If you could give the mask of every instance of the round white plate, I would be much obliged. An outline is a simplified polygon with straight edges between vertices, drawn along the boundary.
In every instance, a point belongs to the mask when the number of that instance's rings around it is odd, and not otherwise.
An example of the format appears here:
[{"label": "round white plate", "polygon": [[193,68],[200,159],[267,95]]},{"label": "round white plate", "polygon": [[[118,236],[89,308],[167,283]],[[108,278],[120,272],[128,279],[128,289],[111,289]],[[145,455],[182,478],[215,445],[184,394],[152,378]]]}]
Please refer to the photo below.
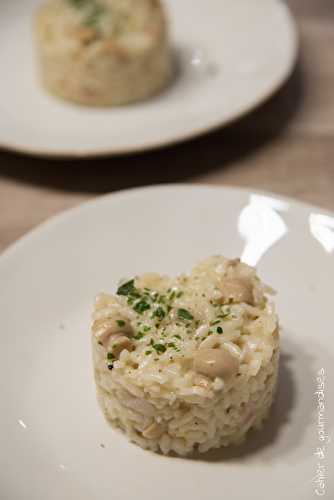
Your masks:
[{"label": "round white plate", "polygon": [[[329,472],[333,462],[333,447],[328,442],[333,420],[332,382],[334,378],[333,309],[334,258],[334,217],[321,210],[273,195],[226,188],[175,185],[131,190],[101,198],[58,216],[19,241],[0,257],[0,307],[1,329],[0,364],[1,398],[0,429],[0,471],[1,497],[7,500],[177,500],[230,499],[310,500],[323,490],[317,476],[326,469],[325,490],[327,498],[333,498],[334,488]],[[108,425],[97,407],[91,362],[89,324],[93,298],[100,290],[113,291],[119,278],[147,271],[175,274],[188,269],[198,260],[217,253],[242,257],[247,263],[258,264],[261,277],[278,290],[277,303],[282,325],[282,355],[278,396],[271,416],[262,432],[251,434],[246,446],[207,454],[198,460],[166,457],[142,450]]]},{"label": "round white plate", "polygon": [[297,37],[295,25],[287,7],[278,0],[258,0],[254,1],[236,0],[165,0],[171,22],[172,40],[179,62],[179,75],[172,86],[158,97],[132,106],[110,109],[97,109],[81,107],[63,102],[46,94],[40,87],[36,72],[32,40],[32,21],[34,10],[41,0],[1,0],[0,12],[1,79],[0,84],[0,146],[11,149],[38,155],[65,157],[83,157],[134,152],[158,147],[193,137],[230,122],[243,115],[261,103],[274,93],[292,71],[297,51]]}]

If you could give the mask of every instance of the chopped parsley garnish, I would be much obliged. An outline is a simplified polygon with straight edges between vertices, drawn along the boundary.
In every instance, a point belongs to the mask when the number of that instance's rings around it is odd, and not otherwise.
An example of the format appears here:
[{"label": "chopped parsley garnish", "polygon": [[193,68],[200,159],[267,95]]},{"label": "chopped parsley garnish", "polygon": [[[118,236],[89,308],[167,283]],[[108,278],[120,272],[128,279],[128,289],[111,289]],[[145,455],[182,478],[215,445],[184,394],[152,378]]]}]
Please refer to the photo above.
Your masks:
[{"label": "chopped parsley garnish", "polygon": [[148,355],[152,353],[152,351],[150,350],[146,350],[145,353],[145,355]]},{"label": "chopped parsley garnish", "polygon": [[107,357],[108,360],[114,360],[115,358],[114,354],[110,352],[108,352]]},{"label": "chopped parsley garnish", "polygon": [[126,296],[132,295],[133,293],[137,291],[134,284],[134,279],[133,279],[129,281],[120,286],[117,291],[117,295]]},{"label": "chopped parsley garnish", "polygon": [[152,317],[156,317],[160,319],[161,321],[166,315],[166,313],[164,309],[160,306],[159,306],[153,313]]},{"label": "chopped parsley garnish", "polygon": [[174,342],[170,342],[166,345],[168,345],[168,347],[172,348],[179,352],[180,350],[175,344]]},{"label": "chopped parsley garnish", "polygon": [[160,295],[157,300],[158,303],[164,304],[166,301],[166,297],[164,295]]},{"label": "chopped parsley garnish", "polygon": [[217,320],[213,322],[211,322],[211,326],[213,326],[219,324],[221,322],[219,318],[218,320]]},{"label": "chopped parsley garnish", "polygon": [[223,332],[223,328],[219,326],[218,326],[216,330],[218,334],[222,334]]},{"label": "chopped parsley garnish", "polygon": [[194,319],[192,315],[188,310],[180,308],[180,309],[177,310],[177,314],[179,318],[190,321]]},{"label": "chopped parsley garnish", "polygon": [[135,340],[139,340],[143,338],[145,334],[142,332],[138,332],[134,337]]},{"label": "chopped parsley garnish", "polygon": [[136,303],[133,308],[138,314],[142,314],[151,307],[149,303],[143,298],[136,302]]},{"label": "chopped parsley garnish", "polygon": [[156,343],[155,345],[154,343],[152,347],[156,350],[155,351],[158,353],[164,353],[166,350],[167,349],[165,345],[161,343]]},{"label": "chopped parsley garnish", "polygon": [[142,329],[143,329],[143,333],[144,331],[145,333],[151,330],[151,326],[145,325],[144,325]]},{"label": "chopped parsley garnish", "polygon": [[174,337],[181,340],[181,336],[177,334],[172,336]]},{"label": "chopped parsley garnish", "polygon": [[178,293],[177,291],[176,297],[179,298],[183,295],[183,291],[179,291]]},{"label": "chopped parsley garnish", "polygon": [[117,323],[119,327],[124,327],[126,323],[124,320],[116,320]]}]

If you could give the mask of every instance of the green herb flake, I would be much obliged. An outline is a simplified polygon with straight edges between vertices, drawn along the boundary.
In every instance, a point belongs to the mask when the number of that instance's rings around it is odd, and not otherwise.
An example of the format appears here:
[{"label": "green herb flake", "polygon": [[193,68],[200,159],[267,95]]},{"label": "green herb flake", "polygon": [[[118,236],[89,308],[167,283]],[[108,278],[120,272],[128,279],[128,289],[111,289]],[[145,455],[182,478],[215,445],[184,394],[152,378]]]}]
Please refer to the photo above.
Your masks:
[{"label": "green herb flake", "polygon": [[143,338],[145,334],[142,332],[138,332],[134,337],[135,340],[139,340]]},{"label": "green herb flake", "polygon": [[146,333],[151,330],[151,326],[145,325],[141,328],[144,330],[142,331]]},{"label": "green herb flake", "polygon": [[190,321],[194,319],[192,315],[188,310],[180,308],[180,309],[177,310],[177,314],[179,318]]},{"label": "green herb flake", "polygon": [[176,297],[179,298],[183,295],[183,291],[179,291],[178,293],[177,291]]},{"label": "green herb flake", "polygon": [[110,360],[114,360],[115,358],[114,354],[110,352],[108,352],[107,355],[107,359]]},{"label": "green herb flake", "polygon": [[123,320],[116,320],[118,326],[120,327],[124,327],[126,324],[127,323]]},{"label": "green herb flake", "polygon": [[134,283],[134,279],[133,279],[129,281],[120,286],[119,287],[117,290],[117,295],[124,296],[128,296],[133,294],[136,290]]},{"label": "green herb flake", "polygon": [[152,317],[156,317],[160,319],[161,321],[166,315],[166,313],[164,309],[160,306],[159,306],[153,313]]},{"label": "green herb flake", "polygon": [[135,304],[133,308],[138,314],[142,314],[151,307],[150,304],[143,299],[141,299]]},{"label": "green herb flake", "polygon": [[158,353],[164,353],[166,350],[167,349],[165,345],[161,343],[156,343],[155,345],[154,343],[152,347],[156,350],[155,351]]},{"label": "green herb flake", "polygon": [[212,326],[219,324],[221,322],[220,319],[217,319],[217,320],[210,323],[211,327]]},{"label": "green herb flake", "polygon": [[164,304],[166,301],[166,297],[164,295],[160,295],[157,300],[158,303]]},{"label": "green herb flake", "polygon": [[153,352],[150,350],[146,350],[145,353],[145,355],[149,355]]},{"label": "green herb flake", "polygon": [[176,338],[180,340],[181,340],[181,336],[177,334],[172,336]]}]

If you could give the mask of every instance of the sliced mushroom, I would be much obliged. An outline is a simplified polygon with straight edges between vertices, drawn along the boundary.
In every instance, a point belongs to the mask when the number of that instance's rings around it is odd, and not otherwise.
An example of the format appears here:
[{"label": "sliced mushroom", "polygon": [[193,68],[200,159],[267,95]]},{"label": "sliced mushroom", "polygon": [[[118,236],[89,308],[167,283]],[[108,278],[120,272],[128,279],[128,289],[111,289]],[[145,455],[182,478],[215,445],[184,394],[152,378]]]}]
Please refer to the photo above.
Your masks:
[{"label": "sliced mushroom", "polygon": [[144,430],[142,434],[143,436],[144,437],[148,439],[157,439],[162,435],[163,431],[163,426],[155,422],[154,422]]},{"label": "sliced mushroom", "polygon": [[227,278],[223,280],[221,292],[222,292],[222,296],[221,300],[224,305],[231,302],[236,303],[244,302],[254,306],[254,301],[253,288],[252,284],[249,279],[243,278]]},{"label": "sliced mushroom", "polygon": [[239,360],[224,348],[216,349],[210,348],[204,349],[204,348],[198,350],[195,355],[194,362],[194,367],[195,371],[212,379],[219,377],[223,378],[225,380],[236,374],[239,368]]}]

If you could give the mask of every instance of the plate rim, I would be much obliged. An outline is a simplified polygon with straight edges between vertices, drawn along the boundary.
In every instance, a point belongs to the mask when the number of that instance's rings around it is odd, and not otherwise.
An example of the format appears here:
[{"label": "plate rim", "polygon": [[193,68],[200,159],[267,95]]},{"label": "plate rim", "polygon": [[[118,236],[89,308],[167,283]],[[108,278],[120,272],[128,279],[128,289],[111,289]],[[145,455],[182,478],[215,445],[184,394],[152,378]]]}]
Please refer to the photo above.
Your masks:
[{"label": "plate rim", "polygon": [[82,151],[78,149],[69,150],[53,150],[48,147],[42,149],[22,145],[18,142],[14,140],[10,143],[0,139],[0,151],[6,152],[10,152],[42,158],[60,160],[75,159],[73,160],[110,157],[118,157],[138,153],[142,153],[176,145],[216,131],[220,128],[224,128],[234,123],[238,120],[248,115],[260,106],[270,100],[291,76],[293,72],[298,59],[300,46],[300,36],[296,20],[289,6],[282,0],[273,0],[285,11],[286,19],[289,24],[289,29],[292,43],[291,52],[287,61],[285,70],[273,85],[265,92],[251,103],[244,107],[242,111],[235,112],[227,119],[217,119],[208,126],[203,126],[199,125],[195,128],[181,134],[176,134],[171,133],[163,140],[148,141],[144,144],[102,148],[96,150]]},{"label": "plate rim", "polygon": [[334,217],[334,211],[320,206],[301,201],[293,197],[283,195],[270,191],[249,187],[224,184],[219,185],[207,183],[166,183],[162,184],[155,184],[122,189],[93,197],[74,206],[63,210],[49,217],[26,232],[7,247],[0,253],[0,273],[7,260],[15,256],[16,252],[21,251],[19,249],[46,229],[62,223],[70,216],[74,216],[84,210],[88,209],[92,206],[102,204],[109,199],[119,199],[125,197],[129,194],[134,194],[160,190],[185,189],[201,191],[203,189],[208,189],[214,191],[227,191],[232,192],[236,195],[257,194],[257,195],[278,198],[303,210],[312,211],[319,211],[324,215]]}]

